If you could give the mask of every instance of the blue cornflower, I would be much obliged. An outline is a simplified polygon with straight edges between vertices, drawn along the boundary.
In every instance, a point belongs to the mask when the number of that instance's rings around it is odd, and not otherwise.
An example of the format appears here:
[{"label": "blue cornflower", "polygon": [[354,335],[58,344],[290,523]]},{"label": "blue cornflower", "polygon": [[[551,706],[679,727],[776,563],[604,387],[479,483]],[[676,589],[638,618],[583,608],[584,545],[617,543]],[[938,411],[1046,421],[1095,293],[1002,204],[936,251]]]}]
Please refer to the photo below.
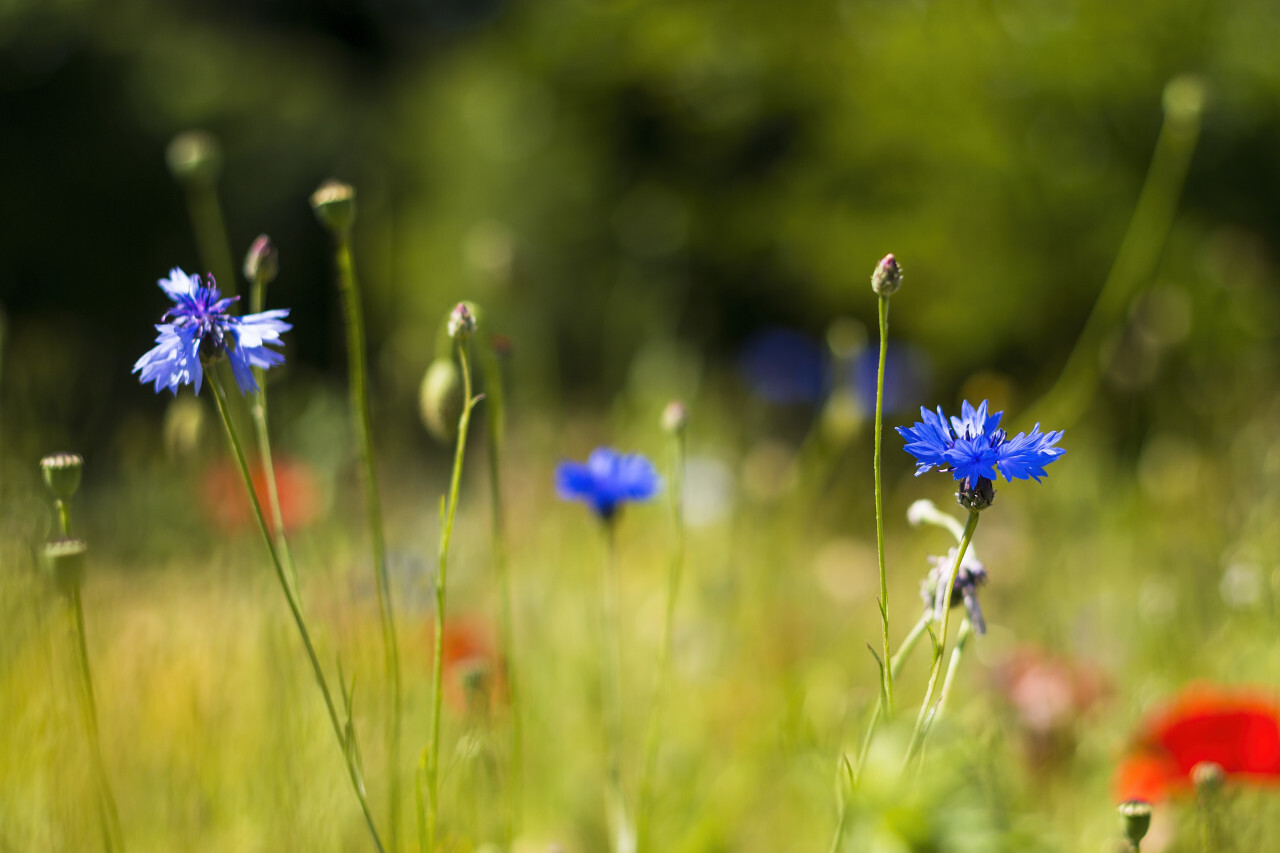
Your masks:
[{"label": "blue cornflower", "polygon": [[203,376],[202,359],[212,359],[226,353],[237,384],[244,394],[258,390],[251,367],[268,368],[284,362],[284,356],[267,345],[281,345],[280,334],[292,328],[283,318],[289,314],[289,309],[279,309],[238,317],[228,313],[238,297],[223,298],[210,274],[208,287],[201,284],[200,276],[190,276],[175,266],[158,284],[176,305],[162,316],[155,347],[142,356],[133,368],[142,383],[154,382],[156,393],[164,386],[175,394],[179,386],[190,383],[199,394]]},{"label": "blue cornflower", "polygon": [[897,427],[897,431],[906,441],[905,450],[917,459],[917,476],[931,470],[951,471],[955,480],[964,482],[974,491],[989,487],[997,472],[1008,480],[1033,478],[1038,481],[1046,474],[1044,467],[1066,451],[1055,446],[1062,436],[1063,430],[1041,433],[1039,424],[1029,433],[1020,433],[1011,438],[999,426],[1003,411],[987,416],[988,403],[984,400],[976,409],[967,401],[963,401],[961,416],[947,419],[940,406],[935,414],[922,407],[921,414],[923,420],[912,427]]},{"label": "blue cornflower", "polygon": [[800,332],[783,328],[775,328],[758,333],[745,344],[738,358],[738,369],[741,376],[753,393],[768,402],[778,405],[788,405],[815,402],[823,396],[827,381],[827,365],[825,352],[819,344]]},{"label": "blue cornflower", "polygon": [[628,501],[643,501],[652,497],[659,491],[661,484],[660,478],[653,464],[641,454],[621,454],[610,448],[596,448],[585,463],[566,461],[557,466],[555,477],[557,492],[562,499],[582,501],[590,505],[603,520],[610,521],[622,503]]}]

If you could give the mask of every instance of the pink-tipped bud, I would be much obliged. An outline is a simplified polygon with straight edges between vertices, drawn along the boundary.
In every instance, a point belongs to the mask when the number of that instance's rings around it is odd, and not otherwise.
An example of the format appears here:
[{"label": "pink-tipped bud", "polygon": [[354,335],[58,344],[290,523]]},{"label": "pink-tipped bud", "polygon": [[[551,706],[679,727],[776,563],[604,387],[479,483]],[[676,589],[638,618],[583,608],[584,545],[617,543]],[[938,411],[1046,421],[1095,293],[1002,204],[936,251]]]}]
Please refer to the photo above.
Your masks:
[{"label": "pink-tipped bud", "polygon": [[685,431],[689,419],[688,409],[682,401],[674,400],[667,405],[663,413],[661,423],[664,430],[673,435],[680,435]]},{"label": "pink-tipped bud", "polygon": [[276,249],[268,236],[264,234],[254,240],[245,256],[243,270],[245,277],[251,282],[270,283],[276,276],[278,272],[278,254]]},{"label": "pink-tipped bud", "polygon": [[898,290],[902,283],[902,272],[893,254],[888,254],[878,264],[871,278],[871,283],[873,290],[878,296],[885,297],[890,296]]},{"label": "pink-tipped bud", "polygon": [[451,338],[460,341],[467,341],[475,331],[477,326],[477,322],[474,314],[466,302],[459,302],[450,314],[448,325],[448,332]]}]

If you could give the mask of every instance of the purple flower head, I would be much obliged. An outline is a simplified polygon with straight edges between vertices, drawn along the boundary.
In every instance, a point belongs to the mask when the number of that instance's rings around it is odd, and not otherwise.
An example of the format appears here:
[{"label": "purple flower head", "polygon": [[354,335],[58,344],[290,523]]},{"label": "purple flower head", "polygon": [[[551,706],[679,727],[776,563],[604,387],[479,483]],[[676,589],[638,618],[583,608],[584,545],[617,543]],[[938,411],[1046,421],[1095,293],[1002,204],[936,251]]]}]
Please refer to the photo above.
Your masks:
[{"label": "purple flower head", "polygon": [[283,363],[284,356],[267,345],[281,345],[280,334],[293,327],[282,319],[289,314],[289,309],[279,309],[238,317],[228,313],[238,297],[223,298],[210,274],[207,288],[198,276],[190,276],[175,266],[158,284],[175,304],[163,316],[157,330],[156,346],[141,357],[132,370],[144,384],[152,382],[157,393],[165,386],[175,394],[179,386],[191,383],[198,394],[204,377],[201,358],[212,359],[225,353],[242,394],[258,390],[251,368],[268,368]]},{"label": "purple flower head", "polygon": [[946,555],[927,557],[931,568],[921,586],[921,596],[927,614],[932,612],[934,620],[940,623],[943,619],[946,608],[964,604],[974,631],[980,635],[986,633],[986,625],[977,595],[977,588],[986,583],[988,576],[984,566],[970,550],[965,553],[949,596],[944,595],[943,588],[955,563],[956,549],[952,547]]},{"label": "purple flower head", "polygon": [[999,426],[1003,412],[987,415],[988,402],[984,400],[976,409],[967,401],[963,401],[961,416],[947,419],[940,406],[935,414],[921,407],[922,421],[911,427],[897,427],[897,431],[906,441],[905,450],[917,459],[917,476],[931,470],[950,471],[956,481],[964,481],[969,489],[977,490],[1002,475],[1006,480],[1033,478],[1038,481],[1047,473],[1043,469],[1066,451],[1055,446],[1064,433],[1060,430],[1042,434],[1038,423],[1030,433],[1020,433],[1011,438]]},{"label": "purple flower head", "polygon": [[592,507],[603,520],[610,521],[622,503],[629,501],[644,501],[652,497],[659,491],[661,484],[660,478],[652,463],[641,454],[621,454],[610,448],[596,448],[585,463],[563,461],[556,469],[555,478],[557,493],[562,499],[583,501]]}]

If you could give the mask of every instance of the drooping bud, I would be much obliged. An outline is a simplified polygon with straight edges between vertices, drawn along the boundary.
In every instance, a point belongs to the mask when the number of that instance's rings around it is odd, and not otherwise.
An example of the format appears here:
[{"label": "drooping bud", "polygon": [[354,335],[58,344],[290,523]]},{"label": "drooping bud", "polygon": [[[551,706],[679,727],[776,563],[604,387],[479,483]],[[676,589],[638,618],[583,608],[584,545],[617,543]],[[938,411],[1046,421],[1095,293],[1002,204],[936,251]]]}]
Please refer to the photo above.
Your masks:
[{"label": "drooping bud", "polygon": [[425,427],[432,437],[444,444],[451,443],[455,437],[459,419],[464,405],[464,391],[460,371],[452,358],[437,358],[431,362],[420,385],[419,392],[420,416]]},{"label": "drooping bud", "polygon": [[76,492],[80,484],[83,466],[83,458],[77,454],[64,452],[49,455],[42,458],[40,463],[44,481],[57,500],[68,501]]},{"label": "drooping bud", "polygon": [[274,280],[278,272],[278,252],[268,235],[262,234],[254,240],[245,256],[243,270],[245,276],[251,283],[259,281],[263,284],[267,284]]},{"label": "drooping bud", "polygon": [[975,485],[968,479],[962,481],[959,490],[956,494],[957,502],[968,511],[980,511],[989,507],[993,501],[996,494],[992,480],[979,477]]},{"label": "drooping bud", "polygon": [[310,197],[310,202],[319,222],[336,236],[345,236],[353,226],[355,218],[355,191],[352,186],[337,180],[331,179],[322,184]]},{"label": "drooping bud", "polygon": [[1131,800],[1123,803],[1118,807],[1118,812],[1125,835],[1133,850],[1137,850],[1140,843],[1145,837],[1149,829],[1152,815],[1152,807],[1150,803],[1142,800]]},{"label": "drooping bud", "polygon": [[662,428],[668,433],[676,436],[683,434],[687,426],[689,417],[687,408],[683,402],[678,400],[672,400],[665,408],[661,420]]},{"label": "drooping bud", "polygon": [[896,292],[901,286],[903,277],[902,272],[893,254],[888,254],[878,264],[871,278],[872,289],[878,296],[885,297],[889,296]]},{"label": "drooping bud", "polygon": [[211,186],[216,182],[221,172],[223,159],[221,148],[216,138],[209,133],[201,130],[189,130],[179,134],[172,139],[166,150],[166,161],[169,169],[174,178],[184,185]]},{"label": "drooping bud", "polygon": [[451,338],[460,342],[465,342],[470,338],[477,328],[476,316],[466,302],[459,302],[451,312],[448,322],[448,333]]},{"label": "drooping bud", "polygon": [[81,586],[85,571],[85,555],[88,547],[84,541],[72,538],[61,538],[47,543],[44,548],[44,559],[46,571],[60,592],[69,595]]}]

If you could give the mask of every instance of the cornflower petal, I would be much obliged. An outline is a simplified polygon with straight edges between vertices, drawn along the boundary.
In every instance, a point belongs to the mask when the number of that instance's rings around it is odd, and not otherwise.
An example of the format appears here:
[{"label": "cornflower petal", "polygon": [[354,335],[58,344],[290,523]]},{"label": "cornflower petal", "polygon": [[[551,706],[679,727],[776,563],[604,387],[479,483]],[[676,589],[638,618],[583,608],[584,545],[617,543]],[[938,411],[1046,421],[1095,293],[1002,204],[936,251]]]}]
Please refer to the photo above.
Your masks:
[{"label": "cornflower petal", "polygon": [[660,479],[654,466],[644,457],[638,454],[620,454],[609,448],[597,448],[589,457],[586,463],[567,461],[558,466],[555,476],[557,493],[562,499],[583,501],[589,504],[602,519],[610,520],[622,502],[647,500],[656,494],[660,487]]}]

